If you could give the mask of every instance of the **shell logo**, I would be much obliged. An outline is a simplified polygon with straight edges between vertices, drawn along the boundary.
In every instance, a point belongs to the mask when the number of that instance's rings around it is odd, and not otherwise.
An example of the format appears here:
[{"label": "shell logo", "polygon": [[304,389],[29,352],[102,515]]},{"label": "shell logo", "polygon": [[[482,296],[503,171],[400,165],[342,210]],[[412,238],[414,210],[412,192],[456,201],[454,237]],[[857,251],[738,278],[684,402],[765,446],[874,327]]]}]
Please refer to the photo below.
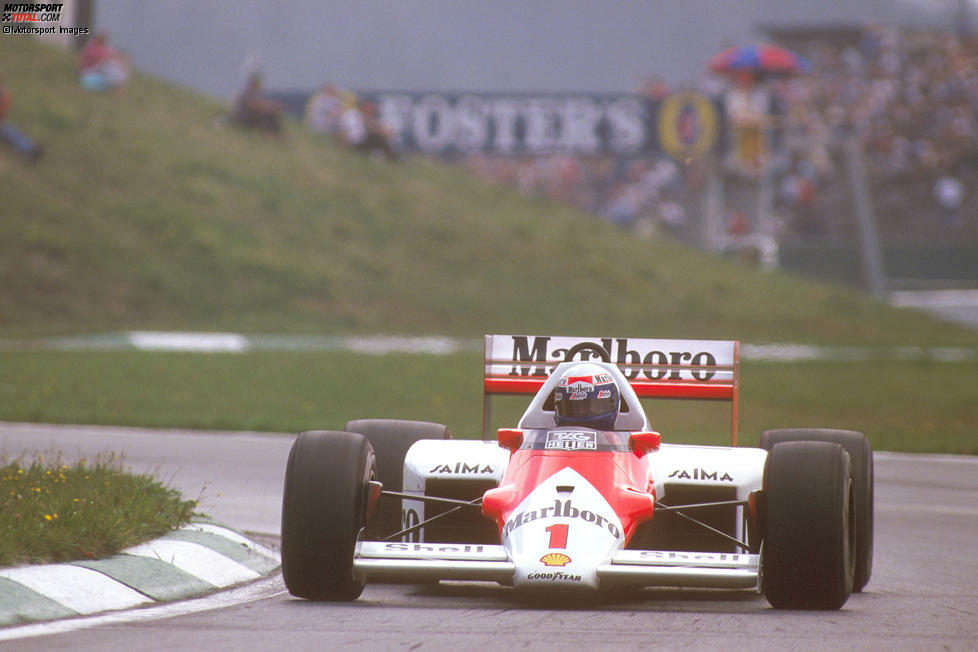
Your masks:
[{"label": "shell logo", "polygon": [[564,553],[550,552],[539,559],[546,566],[564,566],[570,562],[571,562],[571,558]]}]

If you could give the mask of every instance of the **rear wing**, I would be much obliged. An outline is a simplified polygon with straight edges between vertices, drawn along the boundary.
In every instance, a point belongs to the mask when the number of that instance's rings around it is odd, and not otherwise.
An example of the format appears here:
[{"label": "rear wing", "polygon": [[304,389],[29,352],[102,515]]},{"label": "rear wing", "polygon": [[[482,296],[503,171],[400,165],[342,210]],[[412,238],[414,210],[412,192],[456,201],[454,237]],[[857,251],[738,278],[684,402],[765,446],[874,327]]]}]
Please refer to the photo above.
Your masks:
[{"label": "rear wing", "polygon": [[731,446],[737,446],[739,375],[739,341],[561,337],[514,335],[485,335],[483,439],[491,438],[491,396],[503,394],[536,394],[558,363],[570,360],[603,360],[617,364],[639,398],[664,398],[731,401]]}]

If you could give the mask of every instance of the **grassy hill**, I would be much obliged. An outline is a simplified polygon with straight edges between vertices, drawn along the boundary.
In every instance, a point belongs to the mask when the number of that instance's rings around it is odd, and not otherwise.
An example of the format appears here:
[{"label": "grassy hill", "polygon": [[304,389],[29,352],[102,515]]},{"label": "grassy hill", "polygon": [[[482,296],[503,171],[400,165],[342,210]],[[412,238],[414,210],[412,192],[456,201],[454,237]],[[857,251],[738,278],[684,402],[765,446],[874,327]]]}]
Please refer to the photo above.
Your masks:
[{"label": "grassy hill", "polygon": [[142,328],[311,333],[477,334],[512,331],[860,344],[974,344],[974,332],[941,324],[912,311],[896,310],[853,291],[806,282],[704,254],[665,240],[644,242],[591,216],[476,180],[451,166],[415,157],[396,164],[373,161],[290,124],[281,138],[239,131],[217,120],[225,108],[215,101],[140,75],[121,94],[101,95],[82,91],[76,80],[74,55],[22,38],[2,37],[0,47],[4,81],[16,98],[10,119],[44,143],[45,157],[31,164],[0,148],[0,334],[10,336]]}]

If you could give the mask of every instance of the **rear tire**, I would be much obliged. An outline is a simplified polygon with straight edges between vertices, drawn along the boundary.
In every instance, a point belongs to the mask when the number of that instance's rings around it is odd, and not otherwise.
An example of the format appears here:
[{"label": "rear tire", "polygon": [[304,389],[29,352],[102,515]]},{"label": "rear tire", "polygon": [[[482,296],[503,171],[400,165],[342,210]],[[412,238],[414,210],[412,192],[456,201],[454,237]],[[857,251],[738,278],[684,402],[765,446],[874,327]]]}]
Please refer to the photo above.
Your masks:
[{"label": "rear tire", "polygon": [[764,486],[767,499],[766,535],[762,545],[762,589],[771,606],[781,609],[838,609],[846,602],[853,586],[855,541],[853,484],[849,457],[841,445],[827,442],[804,441],[775,444],[769,453],[764,471]]},{"label": "rear tire", "polygon": [[364,578],[355,573],[353,563],[355,544],[366,524],[368,482],[376,479],[376,464],[373,450],[366,438],[359,434],[333,431],[316,431],[301,433],[292,446],[287,464],[283,497],[281,537],[283,577],[290,594],[312,600],[346,601],[357,599],[364,587]]},{"label": "rear tire", "polygon": [[[451,435],[445,425],[429,422],[387,419],[360,419],[347,422],[345,431],[362,434],[373,446],[377,461],[377,475],[385,490],[401,492],[403,488],[403,469],[407,451],[417,441],[427,439],[450,439]],[[400,498],[383,497],[380,502],[380,515],[378,520],[379,538],[384,538],[402,529],[402,502]]]},{"label": "rear tire", "polygon": [[770,430],[763,432],[758,446],[769,451],[775,444],[787,441],[823,441],[841,444],[850,457],[855,499],[856,551],[855,555],[856,563],[853,591],[860,592],[871,578],[873,558],[874,507],[874,471],[872,450],[867,437],[862,433],[848,430],[828,429],[809,429],[798,428]]}]

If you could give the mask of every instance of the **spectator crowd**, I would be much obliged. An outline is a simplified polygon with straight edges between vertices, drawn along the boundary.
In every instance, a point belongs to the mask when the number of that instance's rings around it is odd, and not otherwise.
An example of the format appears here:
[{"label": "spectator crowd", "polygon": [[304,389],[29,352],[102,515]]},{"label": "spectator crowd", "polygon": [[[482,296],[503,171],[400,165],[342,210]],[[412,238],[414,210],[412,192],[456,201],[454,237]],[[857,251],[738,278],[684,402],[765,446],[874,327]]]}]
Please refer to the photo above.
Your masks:
[{"label": "spectator crowd", "polygon": [[[782,195],[790,207],[803,203],[816,204],[817,217],[798,225],[803,231],[830,234],[844,231],[842,204],[845,180],[838,162],[840,149],[848,138],[855,138],[864,152],[881,229],[890,239],[978,238],[978,42],[968,42],[952,32],[905,32],[871,25],[865,29],[858,44],[841,47],[814,45],[807,52],[813,62],[813,74],[778,82],[775,91],[786,112],[786,148],[794,163],[787,172]],[[810,197],[804,198],[797,192],[807,185]]]},{"label": "spectator crowd", "polygon": [[[978,42],[970,42],[949,31],[906,32],[870,24],[855,42],[838,45],[813,41],[797,47],[813,64],[809,74],[758,80],[770,95],[770,141],[778,144],[765,161],[776,184],[775,219],[778,237],[817,236],[851,236],[855,226],[841,147],[854,137],[864,153],[882,236],[889,239],[978,239]],[[732,184],[751,180],[752,174],[723,165],[711,169],[706,160],[674,161],[665,155],[627,160],[559,154],[548,157],[520,158],[478,155],[468,157],[464,163],[481,177],[513,185],[524,192],[554,198],[606,217],[609,221],[648,233],[660,229],[692,237],[688,216],[702,211],[707,174],[724,174]],[[723,103],[724,96],[737,90],[734,79],[704,77],[692,86]],[[733,235],[750,228],[751,220],[740,211],[732,210],[725,217]],[[662,80],[654,80],[641,92],[653,102],[673,92]]]}]

